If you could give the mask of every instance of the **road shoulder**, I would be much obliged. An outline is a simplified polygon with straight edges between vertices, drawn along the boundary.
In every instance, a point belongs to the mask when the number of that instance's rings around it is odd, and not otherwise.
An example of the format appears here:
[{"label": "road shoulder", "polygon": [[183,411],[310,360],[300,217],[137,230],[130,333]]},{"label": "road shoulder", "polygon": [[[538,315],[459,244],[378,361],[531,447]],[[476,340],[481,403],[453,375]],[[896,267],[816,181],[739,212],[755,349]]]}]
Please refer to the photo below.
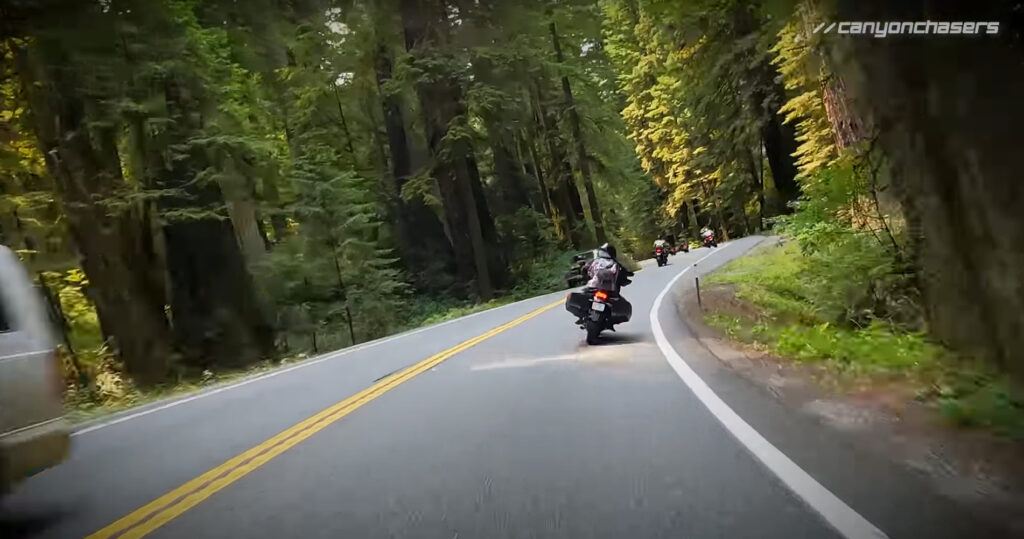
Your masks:
[{"label": "road shoulder", "polygon": [[[1007,530],[995,523],[990,511],[979,511],[977,507],[953,501],[949,492],[941,492],[923,472],[893,458],[891,452],[867,432],[839,429],[823,420],[821,414],[813,414],[781,397],[781,392],[766,381],[772,376],[751,377],[735,366],[746,359],[744,353],[720,339],[714,340],[707,327],[702,324],[696,302],[695,277],[707,274],[726,261],[701,264],[698,274],[686,275],[673,286],[659,315],[668,340],[676,351],[722,400],[764,437],[815,479],[862,515],[891,536],[957,537],[976,534],[980,530],[991,530],[988,536],[1006,535]],[[804,388],[805,396],[814,401],[812,388]]]}]

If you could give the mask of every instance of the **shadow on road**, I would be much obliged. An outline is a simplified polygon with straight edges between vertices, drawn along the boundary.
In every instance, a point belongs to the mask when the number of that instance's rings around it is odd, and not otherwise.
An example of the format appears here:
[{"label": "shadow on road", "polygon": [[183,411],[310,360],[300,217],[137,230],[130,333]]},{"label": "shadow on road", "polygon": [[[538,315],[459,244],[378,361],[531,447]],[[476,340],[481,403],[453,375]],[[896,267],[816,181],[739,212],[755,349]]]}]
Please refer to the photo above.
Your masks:
[{"label": "shadow on road", "polygon": [[644,338],[643,335],[628,333],[611,333],[605,332],[600,335],[599,342],[596,346],[609,346],[629,344],[643,342]]}]

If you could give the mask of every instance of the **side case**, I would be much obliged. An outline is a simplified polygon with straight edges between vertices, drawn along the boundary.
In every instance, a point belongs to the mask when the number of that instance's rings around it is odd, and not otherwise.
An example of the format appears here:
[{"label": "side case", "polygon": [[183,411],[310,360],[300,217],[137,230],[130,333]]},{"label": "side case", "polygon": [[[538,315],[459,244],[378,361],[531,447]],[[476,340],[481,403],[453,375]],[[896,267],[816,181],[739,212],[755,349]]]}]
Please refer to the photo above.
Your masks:
[{"label": "side case", "polygon": [[590,295],[579,292],[571,292],[567,297],[565,305],[567,311],[578,317],[584,316],[589,309],[589,304],[591,300]]},{"label": "side case", "polygon": [[624,299],[620,299],[613,303],[612,312],[612,322],[617,324],[627,322],[631,319],[632,311],[632,307],[630,303]]}]

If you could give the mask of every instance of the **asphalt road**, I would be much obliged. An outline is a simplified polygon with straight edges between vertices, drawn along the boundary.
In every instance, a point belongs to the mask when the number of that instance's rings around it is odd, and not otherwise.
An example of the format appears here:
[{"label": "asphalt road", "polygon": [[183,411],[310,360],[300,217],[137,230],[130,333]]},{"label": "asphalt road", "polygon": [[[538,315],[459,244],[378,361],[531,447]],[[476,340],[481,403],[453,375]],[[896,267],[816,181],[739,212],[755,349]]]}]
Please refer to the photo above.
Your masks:
[{"label": "asphalt road", "polygon": [[[491,330],[559,300],[565,293],[543,296],[361,347],[248,383],[116,418],[115,423],[95,425],[75,435],[70,460],[29,480],[4,501],[0,521],[6,537],[84,537],[133,514],[149,524],[113,530],[105,536],[130,536],[145,529],[151,537],[409,537],[422,538],[601,537],[838,537],[838,531],[734,436],[677,375],[656,343],[649,314],[653,302],[679,272],[710,252],[702,249],[672,257],[665,268],[647,264],[624,293],[634,305],[634,317],[599,346],[589,346],[560,305],[496,333]],[[338,420],[329,420],[242,463],[216,481],[201,484],[199,494],[166,497],[173,518],[141,514],[136,510],[284,431],[350,397],[389,380],[401,384],[349,407]],[[703,265],[716,265],[742,253],[760,240],[749,238],[719,248]],[[421,361],[482,335],[489,337],[432,366]],[[889,530],[890,517],[864,502],[865,516],[880,515],[879,528]]]}]

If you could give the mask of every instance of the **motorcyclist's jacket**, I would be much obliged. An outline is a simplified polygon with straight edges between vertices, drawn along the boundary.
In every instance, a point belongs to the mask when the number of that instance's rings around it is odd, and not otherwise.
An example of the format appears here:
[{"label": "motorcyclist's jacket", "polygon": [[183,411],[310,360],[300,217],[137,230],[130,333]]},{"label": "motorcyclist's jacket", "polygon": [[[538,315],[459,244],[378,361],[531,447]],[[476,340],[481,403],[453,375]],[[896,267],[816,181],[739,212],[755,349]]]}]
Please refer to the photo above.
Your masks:
[{"label": "motorcyclist's jacket", "polygon": [[587,269],[590,279],[587,284],[587,288],[609,291],[616,291],[618,264],[610,258],[599,257],[591,261]]},{"label": "motorcyclist's jacket", "polygon": [[586,285],[589,288],[613,292],[618,292],[619,288],[630,282],[627,278],[633,274],[623,267],[605,251],[598,250],[597,257],[589,263],[586,269],[591,278]]},{"label": "motorcyclist's jacket", "polygon": [[668,248],[669,245],[667,241],[663,239],[659,239],[654,242],[654,247],[657,248],[664,248],[662,249]]}]

